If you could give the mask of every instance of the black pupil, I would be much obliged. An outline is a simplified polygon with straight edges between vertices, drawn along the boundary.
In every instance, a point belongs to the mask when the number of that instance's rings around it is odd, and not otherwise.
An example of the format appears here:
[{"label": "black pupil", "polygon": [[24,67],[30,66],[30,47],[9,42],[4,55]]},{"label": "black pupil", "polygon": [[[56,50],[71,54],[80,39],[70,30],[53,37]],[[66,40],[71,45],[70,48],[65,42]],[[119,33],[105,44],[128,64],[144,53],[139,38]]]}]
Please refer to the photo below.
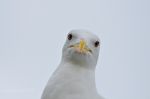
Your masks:
[{"label": "black pupil", "polygon": [[68,34],[68,40],[71,40],[72,38],[72,34]]},{"label": "black pupil", "polygon": [[99,45],[99,41],[96,41],[95,43],[95,47],[98,47]]}]

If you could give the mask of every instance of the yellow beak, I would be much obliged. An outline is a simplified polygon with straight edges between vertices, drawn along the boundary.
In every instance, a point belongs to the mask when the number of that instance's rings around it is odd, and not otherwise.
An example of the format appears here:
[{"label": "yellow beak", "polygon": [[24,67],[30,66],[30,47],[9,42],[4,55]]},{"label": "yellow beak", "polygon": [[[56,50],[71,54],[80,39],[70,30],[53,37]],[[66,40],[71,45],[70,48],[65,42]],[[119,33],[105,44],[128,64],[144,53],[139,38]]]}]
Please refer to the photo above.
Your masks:
[{"label": "yellow beak", "polygon": [[79,51],[81,53],[85,53],[89,52],[92,53],[92,50],[89,48],[88,47],[85,41],[84,40],[80,40],[79,44],[77,44],[76,49],[77,47],[77,51]]},{"label": "yellow beak", "polygon": [[79,49],[80,51],[84,51],[86,48],[86,42],[83,40],[82,39],[79,43]]},{"label": "yellow beak", "polygon": [[75,48],[77,52],[81,53],[85,53],[89,52],[92,53],[92,50],[89,48],[88,47],[85,41],[84,40],[80,40],[80,42],[76,44],[70,46],[68,47],[72,47]]}]

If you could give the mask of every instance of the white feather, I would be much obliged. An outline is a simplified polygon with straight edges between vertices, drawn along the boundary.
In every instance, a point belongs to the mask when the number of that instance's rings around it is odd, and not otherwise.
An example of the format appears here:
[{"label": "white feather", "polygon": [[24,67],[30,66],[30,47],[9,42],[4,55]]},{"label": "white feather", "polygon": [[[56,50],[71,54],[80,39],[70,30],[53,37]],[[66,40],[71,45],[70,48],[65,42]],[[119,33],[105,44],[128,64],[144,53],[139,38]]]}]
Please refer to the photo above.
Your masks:
[{"label": "white feather", "polygon": [[[103,99],[102,97],[98,95],[96,88],[95,81],[95,69],[98,57],[99,52],[99,48],[100,47],[96,48],[92,45],[95,44],[92,42],[99,40],[97,36],[90,33],[90,32],[83,30],[74,30],[70,32],[74,37],[75,38],[71,41],[69,41],[67,40],[64,46],[63,51],[62,60],[58,68],[54,73],[48,82],[48,83],[46,86],[41,99]],[[67,45],[73,44],[77,42],[79,42],[80,39],[83,39],[87,41],[89,43],[87,44],[92,50],[92,55],[80,55],[74,52],[74,50],[66,48],[69,46]],[[81,64],[81,62],[76,60],[76,58],[77,58],[85,63],[86,64]]]}]

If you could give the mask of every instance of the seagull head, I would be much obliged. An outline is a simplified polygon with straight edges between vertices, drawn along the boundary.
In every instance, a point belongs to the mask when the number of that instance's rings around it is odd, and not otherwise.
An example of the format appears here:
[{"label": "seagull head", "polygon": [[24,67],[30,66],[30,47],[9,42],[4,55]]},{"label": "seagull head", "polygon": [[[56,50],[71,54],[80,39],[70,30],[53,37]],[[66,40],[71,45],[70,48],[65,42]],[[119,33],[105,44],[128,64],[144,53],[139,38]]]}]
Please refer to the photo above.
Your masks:
[{"label": "seagull head", "polygon": [[100,39],[94,34],[86,30],[73,30],[69,32],[66,37],[66,41],[64,45],[62,53],[63,55],[62,54],[62,59],[65,61],[70,62],[74,64],[80,65],[80,66],[84,65],[89,66],[93,65],[95,66],[97,62],[99,54],[100,44]]}]

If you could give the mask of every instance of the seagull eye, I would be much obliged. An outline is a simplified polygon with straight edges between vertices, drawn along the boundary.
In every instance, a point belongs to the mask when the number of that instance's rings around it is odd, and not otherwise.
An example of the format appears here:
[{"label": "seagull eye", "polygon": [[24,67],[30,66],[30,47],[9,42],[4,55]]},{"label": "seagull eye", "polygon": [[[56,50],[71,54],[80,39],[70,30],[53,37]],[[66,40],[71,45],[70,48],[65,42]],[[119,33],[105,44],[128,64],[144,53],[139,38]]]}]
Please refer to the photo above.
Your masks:
[{"label": "seagull eye", "polygon": [[67,36],[68,40],[71,40],[73,36],[72,34],[68,34],[68,38]]},{"label": "seagull eye", "polygon": [[99,41],[96,41],[94,44],[95,47],[98,47],[99,45]]}]

